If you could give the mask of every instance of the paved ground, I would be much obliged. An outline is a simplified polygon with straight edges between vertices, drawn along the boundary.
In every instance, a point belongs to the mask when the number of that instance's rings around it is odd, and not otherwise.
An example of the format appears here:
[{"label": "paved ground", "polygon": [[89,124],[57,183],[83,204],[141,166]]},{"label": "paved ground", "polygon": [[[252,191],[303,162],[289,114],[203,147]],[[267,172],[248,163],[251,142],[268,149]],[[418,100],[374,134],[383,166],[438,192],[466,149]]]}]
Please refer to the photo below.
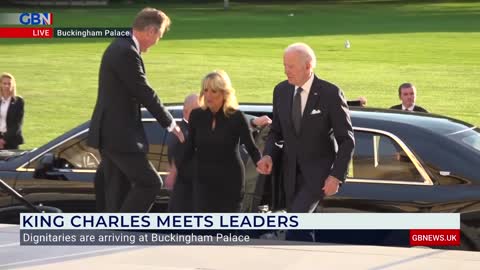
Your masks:
[{"label": "paved ground", "polygon": [[99,269],[149,269],[172,270],[201,269],[205,270],[222,269],[230,270],[241,269],[274,269],[278,270],[291,269],[366,269],[370,270],[397,269],[450,269],[458,270],[469,269],[480,270],[480,252],[451,251],[419,248],[400,248],[369,246],[326,245],[304,246],[155,246],[151,247],[139,246],[102,247],[98,246],[81,247],[41,246],[19,246],[18,226],[0,225],[0,269]]}]

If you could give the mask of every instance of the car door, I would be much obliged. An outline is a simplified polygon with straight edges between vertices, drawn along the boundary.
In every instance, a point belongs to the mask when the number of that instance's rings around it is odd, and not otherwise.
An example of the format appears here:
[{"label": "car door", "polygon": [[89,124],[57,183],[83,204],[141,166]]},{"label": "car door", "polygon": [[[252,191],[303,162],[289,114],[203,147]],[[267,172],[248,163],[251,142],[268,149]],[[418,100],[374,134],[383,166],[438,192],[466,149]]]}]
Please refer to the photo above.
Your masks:
[{"label": "car door", "polygon": [[[88,134],[88,129],[84,129],[70,137],[59,142],[34,158],[28,163],[18,168],[19,174],[15,189],[31,202],[36,204],[40,203],[60,208],[65,212],[95,212],[95,198],[93,182],[96,170],[101,160],[100,154],[97,150],[87,146],[86,141]],[[168,169],[167,149],[165,145],[167,133],[154,119],[142,119],[150,146],[147,156],[161,176],[167,174]]]},{"label": "car door", "polygon": [[350,164],[347,180],[336,195],[326,198],[319,212],[430,212],[436,200],[434,194],[434,185],[429,175],[411,149],[395,135],[385,131],[369,129],[356,128],[355,133],[356,146],[352,160]]},{"label": "car door", "polygon": [[23,195],[26,199],[35,204],[42,204],[57,207],[66,212],[87,212],[94,211],[95,207],[95,198],[93,186],[93,180],[98,165],[101,160],[100,156],[97,150],[87,146],[86,141],[88,130],[84,129],[69,137],[63,140],[59,140],[55,145],[36,156],[28,163],[16,170],[20,172],[15,187],[18,192]]}]

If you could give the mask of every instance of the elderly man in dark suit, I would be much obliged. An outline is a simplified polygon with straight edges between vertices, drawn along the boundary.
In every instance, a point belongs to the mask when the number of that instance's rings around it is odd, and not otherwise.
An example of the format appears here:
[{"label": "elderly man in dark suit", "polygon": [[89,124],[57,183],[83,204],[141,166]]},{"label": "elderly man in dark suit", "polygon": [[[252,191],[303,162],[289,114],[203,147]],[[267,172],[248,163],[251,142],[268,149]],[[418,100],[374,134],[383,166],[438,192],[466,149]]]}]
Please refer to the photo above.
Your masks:
[{"label": "elderly man in dark suit", "polygon": [[398,94],[399,98],[402,102],[402,103],[391,107],[390,109],[409,111],[421,112],[428,113],[428,111],[420,106],[416,105],[416,87],[411,83],[404,83],[399,86],[398,90]]},{"label": "elderly man in dark suit", "polygon": [[[275,142],[283,141],[284,186],[288,212],[313,212],[324,196],[334,195],[338,190],[340,185],[345,179],[354,148],[354,139],[352,126],[347,103],[341,90],[333,84],[318,78],[313,71],[316,65],[316,60],[313,50],[307,45],[303,43],[295,43],[286,48],[284,55],[284,68],[288,80],[279,83],[274,89],[273,102],[273,121],[268,139],[266,144],[263,158],[258,162],[258,169],[260,173],[269,174],[272,168],[272,157],[275,153]],[[336,151],[335,140],[338,145],[338,150]]]},{"label": "elderly man in dark suit", "polygon": [[162,180],[147,158],[148,144],[141,120],[141,105],[143,105],[161,125],[178,136],[180,141],[184,140],[182,133],[170,114],[162,104],[154,90],[150,87],[146,79],[144,63],[140,55],[158,42],[170,25],[170,18],[159,10],[151,8],[145,8],[137,14],[133,24],[132,38],[117,38],[109,46],[104,53],[100,67],[98,97],[91,121],[88,141],[88,145],[99,149],[102,159],[103,172],[96,175],[103,179],[96,179],[97,185],[100,180],[105,182],[97,187],[104,186],[105,212],[145,212],[149,210],[161,188]]}]

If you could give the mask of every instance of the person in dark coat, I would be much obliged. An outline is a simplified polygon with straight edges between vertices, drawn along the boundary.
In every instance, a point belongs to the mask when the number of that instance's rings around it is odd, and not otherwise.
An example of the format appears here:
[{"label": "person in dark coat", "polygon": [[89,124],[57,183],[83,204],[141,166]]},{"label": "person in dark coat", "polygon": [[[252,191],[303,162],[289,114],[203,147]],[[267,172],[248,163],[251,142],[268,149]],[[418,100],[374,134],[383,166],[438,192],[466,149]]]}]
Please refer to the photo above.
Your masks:
[{"label": "person in dark coat", "polygon": [[141,106],[143,105],[159,123],[177,136],[183,142],[183,134],[168,111],[162,104],[156,93],[147,82],[144,63],[140,54],[145,52],[159,40],[168,29],[170,22],[169,17],[161,11],[153,8],[145,8],[137,14],[133,24],[132,36],[127,38],[118,38],[113,41],[104,52],[100,66],[98,96],[92,118],[87,142],[89,146],[99,149],[102,159],[101,172],[95,175],[102,179],[95,179],[96,186],[104,189],[105,212],[148,212],[156,197],[160,192],[162,180],[155,169],[147,158],[148,144],[141,120]]},{"label": "person in dark coat", "polygon": [[22,129],[24,114],[24,101],[22,97],[16,95],[16,82],[14,76],[9,73],[3,73],[0,78],[1,99],[0,108],[0,149],[18,149],[20,144],[24,144],[24,139],[22,133]]},{"label": "person in dark coat", "polygon": [[284,67],[288,80],[281,82],[275,87],[273,97],[273,120],[269,136],[266,143],[263,157],[258,165],[259,173],[270,174],[275,153],[275,142],[283,141],[283,147],[282,151],[284,172],[284,186],[286,198],[287,211],[300,213],[313,212],[324,197],[333,195],[337,193],[341,183],[345,181],[349,165],[354,149],[354,141],[353,130],[348,107],[342,91],[335,85],[317,77],[313,71],[316,65],[315,53],[306,43],[296,43],[287,47],[284,54]]},{"label": "person in dark coat", "polygon": [[243,143],[252,160],[256,163],[260,158],[260,153],[256,147],[245,116],[238,108],[238,103],[229,76],[223,71],[219,70],[207,74],[202,81],[202,93],[200,97],[200,108],[193,110],[190,115],[189,124],[189,134],[184,155],[177,160],[177,167],[179,171],[183,169],[188,160],[193,158],[196,164],[194,172],[196,184],[195,189],[195,212],[239,212],[244,192],[245,175],[244,166],[239,153],[239,144]]},{"label": "person in dark coat", "polygon": [[428,111],[420,106],[416,105],[416,87],[411,83],[404,83],[399,86],[398,90],[398,94],[399,98],[402,102],[401,104],[395,105],[390,108],[391,109],[401,110],[406,111],[411,111],[428,113]]}]

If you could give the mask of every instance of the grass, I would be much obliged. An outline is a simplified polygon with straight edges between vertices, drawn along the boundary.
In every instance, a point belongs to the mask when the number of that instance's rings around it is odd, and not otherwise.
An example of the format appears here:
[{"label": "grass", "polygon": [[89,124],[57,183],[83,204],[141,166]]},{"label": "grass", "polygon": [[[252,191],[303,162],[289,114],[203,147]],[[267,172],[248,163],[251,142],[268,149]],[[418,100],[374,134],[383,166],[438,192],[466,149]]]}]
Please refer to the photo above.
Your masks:
[{"label": "grass", "polygon": [[[282,59],[282,51],[288,44],[299,41],[306,42],[314,48],[318,58],[317,75],[340,86],[351,100],[361,95],[368,97],[368,106],[387,107],[398,103],[397,88],[400,83],[408,81],[414,83],[418,90],[418,104],[433,112],[455,117],[480,126],[480,95],[476,94],[480,85],[480,2],[398,2],[376,3],[369,1],[357,1],[337,3],[285,3],[271,4],[231,3],[231,10],[223,11],[223,1],[203,5],[183,4],[151,4],[165,11],[172,18],[173,24],[169,33],[144,56],[149,82],[158,92],[163,102],[180,102],[189,93],[198,91],[202,76],[214,69],[225,69],[231,77],[241,102],[270,102],[274,85],[284,79]],[[89,119],[96,99],[98,70],[101,56],[110,39],[54,39],[50,40],[2,39],[0,43],[0,71],[8,71],[16,76],[19,94],[27,100],[24,132],[27,144],[22,148],[36,147]],[[105,8],[42,9],[54,13],[55,27],[129,26],[134,16],[143,6],[117,6]],[[1,12],[21,12],[27,9],[9,8]],[[350,40],[351,49],[344,49],[344,40]]]}]

